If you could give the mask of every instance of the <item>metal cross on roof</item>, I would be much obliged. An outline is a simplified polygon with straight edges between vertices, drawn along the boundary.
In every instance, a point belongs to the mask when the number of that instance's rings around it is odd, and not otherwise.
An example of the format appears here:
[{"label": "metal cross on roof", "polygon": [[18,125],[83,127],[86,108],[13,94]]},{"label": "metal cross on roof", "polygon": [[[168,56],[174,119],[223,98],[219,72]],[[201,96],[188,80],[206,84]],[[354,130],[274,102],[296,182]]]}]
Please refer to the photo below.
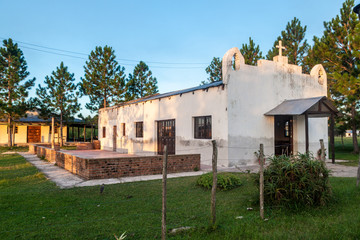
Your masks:
[{"label": "metal cross on roof", "polygon": [[279,45],[276,45],[276,48],[279,48],[279,56],[282,56],[282,49],[286,50],[285,49],[285,48],[286,47],[282,46],[282,42],[283,41],[279,40]]}]

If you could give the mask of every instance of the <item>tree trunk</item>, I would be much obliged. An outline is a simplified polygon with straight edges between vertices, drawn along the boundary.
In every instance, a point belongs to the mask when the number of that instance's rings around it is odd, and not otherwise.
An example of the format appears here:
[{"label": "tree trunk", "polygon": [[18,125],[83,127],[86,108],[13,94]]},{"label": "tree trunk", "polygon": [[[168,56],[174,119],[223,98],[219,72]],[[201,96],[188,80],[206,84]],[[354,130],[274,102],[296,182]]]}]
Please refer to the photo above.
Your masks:
[{"label": "tree trunk", "polygon": [[15,141],[16,127],[16,123],[14,120],[12,130],[12,143],[14,147],[15,145]]},{"label": "tree trunk", "polygon": [[8,147],[10,147],[11,149],[12,145],[12,136],[11,125],[12,123],[10,115],[8,118]]},{"label": "tree trunk", "polygon": [[61,110],[60,117],[60,135],[59,133],[60,139],[60,147],[64,146],[63,145],[63,114]]},{"label": "tree trunk", "polygon": [[354,152],[355,154],[359,154],[359,148],[357,138],[357,133],[356,118],[355,120],[356,116],[356,111],[355,106],[352,106],[351,112],[352,122],[352,130],[353,144]]},{"label": "tree trunk", "polygon": [[344,150],[344,144],[343,137],[343,133],[341,136],[342,147]]},{"label": "tree trunk", "polygon": [[51,148],[54,149],[55,149],[55,120],[53,116],[52,118],[52,123],[51,127],[52,125],[51,136]]}]

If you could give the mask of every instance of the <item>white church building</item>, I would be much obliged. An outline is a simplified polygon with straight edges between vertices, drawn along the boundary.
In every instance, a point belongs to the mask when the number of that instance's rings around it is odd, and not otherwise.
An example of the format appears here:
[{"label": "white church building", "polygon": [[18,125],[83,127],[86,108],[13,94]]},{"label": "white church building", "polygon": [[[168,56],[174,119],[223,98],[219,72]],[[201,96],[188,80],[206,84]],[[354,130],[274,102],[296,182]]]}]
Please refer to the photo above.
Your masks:
[{"label": "white church building", "polygon": [[201,154],[201,164],[211,165],[212,149],[211,141],[216,140],[218,148],[218,166],[226,166],[254,165],[257,161],[254,152],[258,151],[260,143],[264,144],[265,155],[295,154],[299,152],[303,153],[307,151],[311,152],[315,155],[320,147],[319,140],[323,139],[326,147],[328,143],[328,117],[337,115],[338,111],[326,97],[327,93],[327,80],[326,73],[322,65],[315,65],[309,74],[303,74],[300,66],[288,64],[288,58],[281,55],[281,43],[279,54],[271,61],[262,59],[257,62],[257,66],[246,65],[238,48],[232,48],[223,56],[222,75],[222,81],[212,83],[192,88],[161,94],[154,95],[99,110],[99,137],[102,149],[137,155],[152,155],[163,154],[163,146],[168,145],[169,154]]}]

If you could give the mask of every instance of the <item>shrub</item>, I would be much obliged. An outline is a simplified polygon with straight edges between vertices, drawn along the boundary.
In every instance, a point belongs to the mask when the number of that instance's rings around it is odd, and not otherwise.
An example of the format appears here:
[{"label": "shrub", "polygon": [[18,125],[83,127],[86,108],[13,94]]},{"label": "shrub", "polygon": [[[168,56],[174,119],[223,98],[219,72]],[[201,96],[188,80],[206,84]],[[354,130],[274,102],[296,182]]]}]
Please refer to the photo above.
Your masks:
[{"label": "shrub", "polygon": [[[241,185],[241,179],[237,176],[231,173],[218,173],[217,176],[217,188],[218,188],[222,190],[229,190],[237,187]],[[201,186],[207,189],[212,189],[213,175],[211,171],[210,173],[204,174],[200,176],[197,180],[197,185]]]},{"label": "shrub", "polygon": [[276,156],[269,158],[270,164],[264,171],[264,201],[271,205],[320,205],[324,205],[331,200],[332,193],[330,185],[328,180],[329,176],[329,171],[323,162],[317,160],[311,156],[306,154],[297,154],[299,155],[289,157],[287,156]]}]

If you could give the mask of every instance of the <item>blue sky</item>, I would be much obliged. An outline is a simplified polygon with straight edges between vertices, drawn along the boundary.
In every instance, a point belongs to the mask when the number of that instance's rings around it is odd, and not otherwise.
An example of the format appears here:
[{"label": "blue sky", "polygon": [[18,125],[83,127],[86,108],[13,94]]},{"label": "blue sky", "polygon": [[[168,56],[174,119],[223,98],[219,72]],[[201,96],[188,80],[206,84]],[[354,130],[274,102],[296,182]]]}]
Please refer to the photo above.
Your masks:
[{"label": "blue sky", "polygon": [[[74,73],[78,82],[83,75],[83,67],[89,53],[97,46],[112,45],[120,65],[125,67],[127,74],[133,71],[134,66],[141,60],[146,62],[157,79],[160,93],[196,86],[207,77],[205,69],[210,63],[213,57],[222,57],[228,49],[246,44],[251,36],[265,55],[288,22],[295,17],[299,18],[302,24],[307,26],[307,38],[310,44],[314,35],[321,36],[323,32],[323,22],[329,20],[339,14],[343,1],[334,0],[272,1],[259,0],[251,1],[204,1],[117,1],[113,0],[93,1],[89,0],[35,1],[0,0],[0,38],[11,38],[19,43],[27,61],[31,77],[36,77],[36,86],[43,83],[45,76],[51,74],[62,61],[69,67],[69,71]],[[84,107],[87,98],[81,100],[84,115],[90,114]],[[53,50],[48,47],[69,51],[74,53]],[[35,87],[30,92],[30,96],[35,96]]]}]

